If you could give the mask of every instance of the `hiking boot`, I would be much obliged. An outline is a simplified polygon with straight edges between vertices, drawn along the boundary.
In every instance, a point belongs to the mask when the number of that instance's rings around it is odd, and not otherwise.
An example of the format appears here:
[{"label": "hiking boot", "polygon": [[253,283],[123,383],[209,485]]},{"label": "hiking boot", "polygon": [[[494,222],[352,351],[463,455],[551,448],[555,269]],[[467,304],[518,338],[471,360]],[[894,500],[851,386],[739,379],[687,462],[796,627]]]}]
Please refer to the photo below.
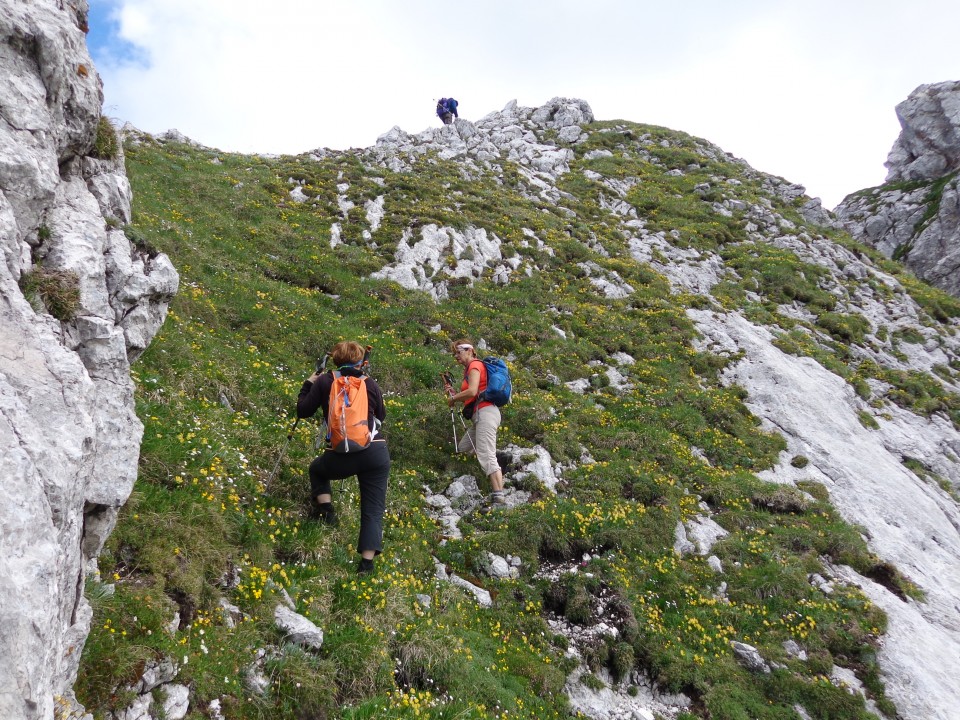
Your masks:
[{"label": "hiking boot", "polygon": [[480,506],[479,511],[484,514],[499,510],[506,509],[508,506],[506,502],[505,497],[502,491],[494,491],[484,499]]},{"label": "hiking boot", "polygon": [[362,576],[371,574],[374,570],[374,563],[373,559],[367,559],[361,558],[361,559],[357,567],[357,574]]},{"label": "hiking boot", "polygon": [[320,504],[313,501],[310,515],[310,519],[321,522],[329,526],[334,527],[338,526],[338,519],[334,508],[331,503],[326,503]]}]

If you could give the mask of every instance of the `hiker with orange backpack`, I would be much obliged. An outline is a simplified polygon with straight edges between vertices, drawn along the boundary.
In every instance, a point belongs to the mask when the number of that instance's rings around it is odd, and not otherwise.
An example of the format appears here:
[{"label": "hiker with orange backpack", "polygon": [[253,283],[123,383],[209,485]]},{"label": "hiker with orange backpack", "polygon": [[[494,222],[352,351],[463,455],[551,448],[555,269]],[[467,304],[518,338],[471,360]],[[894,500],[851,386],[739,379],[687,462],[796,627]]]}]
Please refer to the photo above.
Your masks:
[{"label": "hiker with orange backpack", "polygon": [[336,369],[328,372],[315,371],[303,384],[297,402],[297,418],[311,417],[321,408],[328,431],[328,448],[309,465],[311,488],[312,518],[330,525],[337,525],[337,517],[332,502],[331,481],[356,475],[359,483],[361,513],[358,549],[361,559],[356,572],[363,574],[373,572],[374,557],[382,551],[383,519],[390,465],[390,455],[384,438],[378,433],[385,416],[385,407],[381,390],[376,381],[364,374],[370,352],[355,342],[340,342],[331,349],[330,356]]}]

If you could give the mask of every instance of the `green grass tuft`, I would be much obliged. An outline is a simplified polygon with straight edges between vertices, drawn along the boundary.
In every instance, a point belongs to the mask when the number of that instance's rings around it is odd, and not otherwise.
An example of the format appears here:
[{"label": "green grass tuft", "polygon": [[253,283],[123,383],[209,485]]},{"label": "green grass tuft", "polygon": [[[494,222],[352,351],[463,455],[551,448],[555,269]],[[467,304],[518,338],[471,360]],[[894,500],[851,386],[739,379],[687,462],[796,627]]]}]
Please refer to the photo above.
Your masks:
[{"label": "green grass tuft", "polygon": [[120,145],[116,130],[110,120],[105,116],[101,116],[98,122],[96,135],[94,145],[91,151],[92,156],[99,159],[112,160],[118,156],[120,151]]},{"label": "green grass tuft", "polygon": [[69,321],[73,319],[80,308],[80,296],[79,279],[75,273],[68,271],[58,271],[48,270],[37,264],[30,272],[22,273],[19,284],[20,288],[26,298],[39,303],[49,314],[61,321]]}]

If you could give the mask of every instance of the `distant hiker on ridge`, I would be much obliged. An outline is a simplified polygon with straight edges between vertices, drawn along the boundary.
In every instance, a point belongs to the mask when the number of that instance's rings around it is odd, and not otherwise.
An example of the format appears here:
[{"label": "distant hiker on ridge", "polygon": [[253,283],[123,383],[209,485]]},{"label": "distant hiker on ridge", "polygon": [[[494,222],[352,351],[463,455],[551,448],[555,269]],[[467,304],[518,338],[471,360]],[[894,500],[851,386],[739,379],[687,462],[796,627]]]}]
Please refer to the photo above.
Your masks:
[{"label": "distant hiker on ridge", "polygon": [[320,368],[303,383],[297,402],[298,418],[311,417],[321,408],[328,431],[328,448],[310,464],[312,519],[336,526],[337,519],[332,500],[330,481],[356,475],[359,483],[361,519],[357,550],[362,555],[357,571],[361,575],[374,570],[373,558],[382,551],[383,519],[391,458],[385,440],[378,431],[385,416],[385,407],[381,390],[376,382],[362,372],[369,354],[357,342],[340,342],[332,348],[330,356],[337,369],[326,373]]},{"label": "distant hiker on ridge", "polygon": [[458,102],[453,98],[442,98],[437,102],[436,111],[437,116],[441,119],[444,124],[452,124],[454,117],[458,118]]}]

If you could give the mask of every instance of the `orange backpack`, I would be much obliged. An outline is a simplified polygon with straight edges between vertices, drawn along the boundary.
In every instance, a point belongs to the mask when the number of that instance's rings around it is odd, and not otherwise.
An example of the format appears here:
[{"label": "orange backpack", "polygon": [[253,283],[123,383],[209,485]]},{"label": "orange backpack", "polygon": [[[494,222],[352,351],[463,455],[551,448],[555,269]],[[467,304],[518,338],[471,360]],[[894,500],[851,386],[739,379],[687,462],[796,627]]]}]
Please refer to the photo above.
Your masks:
[{"label": "orange backpack", "polygon": [[371,431],[368,421],[368,401],[365,377],[345,376],[338,371],[334,371],[329,400],[327,438],[330,449],[338,453],[358,452],[367,449],[377,431]]}]

